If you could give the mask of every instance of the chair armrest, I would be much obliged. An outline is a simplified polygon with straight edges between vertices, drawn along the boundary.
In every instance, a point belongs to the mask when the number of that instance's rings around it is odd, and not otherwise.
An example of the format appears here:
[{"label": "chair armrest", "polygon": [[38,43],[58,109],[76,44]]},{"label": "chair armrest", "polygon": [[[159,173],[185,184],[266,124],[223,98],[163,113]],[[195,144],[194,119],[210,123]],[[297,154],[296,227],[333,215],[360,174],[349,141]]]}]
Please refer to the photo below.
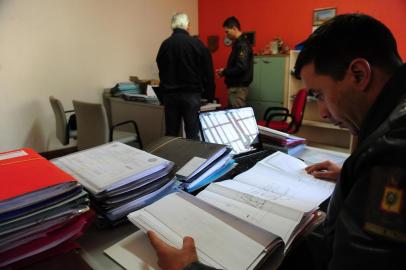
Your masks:
[{"label": "chair armrest", "polygon": [[289,114],[289,110],[287,108],[283,107],[271,107],[267,108],[264,114],[263,120],[264,118],[265,122],[266,120],[267,122],[268,114],[272,113],[272,111],[279,112],[284,112],[285,114]]},{"label": "chair armrest", "polygon": [[291,124],[295,121],[293,121],[294,119],[292,114],[278,113],[272,113],[274,114],[270,114],[266,120],[266,126],[269,126],[270,122],[272,122],[272,118],[273,119],[277,117],[284,117],[282,121],[287,121],[289,117],[290,121],[289,126],[291,126]]},{"label": "chair armrest", "polygon": [[135,132],[137,136],[137,140],[140,146],[140,149],[143,149],[143,145],[141,139],[138,127],[135,121],[133,120],[129,120],[127,121],[121,122],[114,125],[110,128],[109,137],[109,141],[112,141],[113,139],[113,135],[114,129],[120,126],[122,126],[128,124],[132,124],[134,128]]}]

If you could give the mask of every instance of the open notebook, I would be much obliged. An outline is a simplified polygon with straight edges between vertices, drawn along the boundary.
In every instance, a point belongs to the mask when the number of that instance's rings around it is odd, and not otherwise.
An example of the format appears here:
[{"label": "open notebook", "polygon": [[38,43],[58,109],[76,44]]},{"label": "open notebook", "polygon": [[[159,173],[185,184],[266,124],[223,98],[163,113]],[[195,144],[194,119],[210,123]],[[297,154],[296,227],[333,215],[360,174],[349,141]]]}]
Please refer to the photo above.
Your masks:
[{"label": "open notebook", "polygon": [[[181,247],[183,237],[187,235],[194,237],[198,252],[199,261],[215,267],[225,269],[253,269],[264,263],[277,265],[294,241],[320,220],[317,210],[320,203],[330,196],[334,188],[334,183],[315,179],[304,171],[305,164],[301,161],[284,153],[276,152],[256,165],[248,171],[237,176],[233,179],[212,184],[195,197],[182,192],[174,193],[169,195],[149,206],[128,215],[129,220],[143,231],[154,230],[166,242],[177,247]],[[120,248],[118,243],[115,249]],[[115,259],[120,262],[120,258]]]}]

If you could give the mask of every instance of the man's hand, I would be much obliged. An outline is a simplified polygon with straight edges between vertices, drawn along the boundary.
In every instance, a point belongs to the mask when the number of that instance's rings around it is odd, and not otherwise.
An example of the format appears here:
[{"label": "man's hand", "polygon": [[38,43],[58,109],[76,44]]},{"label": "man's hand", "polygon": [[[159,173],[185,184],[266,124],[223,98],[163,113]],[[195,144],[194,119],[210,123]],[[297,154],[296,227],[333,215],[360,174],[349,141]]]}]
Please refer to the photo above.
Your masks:
[{"label": "man's hand", "polygon": [[323,162],[314,164],[305,168],[306,172],[309,174],[313,175],[315,178],[332,180],[336,181],[339,177],[341,172],[341,168],[337,165],[334,163],[330,161],[325,161]]},{"label": "man's hand", "polygon": [[163,241],[152,231],[148,231],[147,234],[152,245],[156,252],[158,259],[158,264],[162,270],[181,270],[193,262],[198,260],[195,246],[193,238],[187,236],[183,238],[183,244],[182,249],[178,249],[171,246],[167,244]]},{"label": "man's hand", "polygon": [[216,74],[218,77],[222,77],[223,75],[224,68],[218,68],[220,69],[216,69]]}]

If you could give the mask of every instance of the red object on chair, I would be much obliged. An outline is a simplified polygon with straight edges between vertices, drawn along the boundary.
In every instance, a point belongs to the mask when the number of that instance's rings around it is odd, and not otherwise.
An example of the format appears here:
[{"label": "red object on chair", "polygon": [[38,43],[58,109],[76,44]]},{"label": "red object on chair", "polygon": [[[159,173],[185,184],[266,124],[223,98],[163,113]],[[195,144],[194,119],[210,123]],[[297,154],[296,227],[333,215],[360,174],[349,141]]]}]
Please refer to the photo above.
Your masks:
[{"label": "red object on chair", "polygon": [[293,101],[291,111],[286,108],[282,107],[270,107],[265,111],[263,120],[257,121],[258,125],[267,127],[284,132],[288,133],[293,134],[298,132],[302,122],[306,103],[307,93],[307,89],[302,89],[298,91],[298,92]]}]

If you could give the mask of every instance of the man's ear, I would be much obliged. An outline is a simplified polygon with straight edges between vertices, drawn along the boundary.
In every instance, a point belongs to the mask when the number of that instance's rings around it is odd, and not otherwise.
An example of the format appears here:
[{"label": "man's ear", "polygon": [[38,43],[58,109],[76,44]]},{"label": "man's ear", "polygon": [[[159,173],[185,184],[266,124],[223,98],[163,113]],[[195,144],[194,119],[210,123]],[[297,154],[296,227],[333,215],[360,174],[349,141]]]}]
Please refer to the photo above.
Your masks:
[{"label": "man's ear", "polygon": [[351,62],[349,66],[349,70],[352,76],[353,80],[353,82],[358,90],[363,91],[365,91],[371,81],[372,73],[371,67],[369,63],[366,59],[360,58],[356,58]]}]

